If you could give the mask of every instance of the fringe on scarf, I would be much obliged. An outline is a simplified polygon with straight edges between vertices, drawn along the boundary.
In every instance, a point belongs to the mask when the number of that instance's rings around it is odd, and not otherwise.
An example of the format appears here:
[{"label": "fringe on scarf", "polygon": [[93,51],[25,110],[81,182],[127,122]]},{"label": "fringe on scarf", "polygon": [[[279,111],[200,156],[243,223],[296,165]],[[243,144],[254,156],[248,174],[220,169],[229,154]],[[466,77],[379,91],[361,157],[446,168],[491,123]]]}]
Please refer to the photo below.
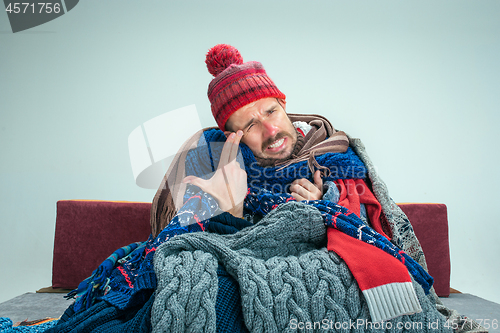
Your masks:
[{"label": "fringe on scarf", "polygon": [[117,250],[104,261],[99,266],[96,270],[94,270],[91,276],[84,280],[79,284],[78,288],[72,291],[65,296],[66,299],[75,298],[74,311],[77,312],[81,310],[90,308],[96,299],[101,296],[106,294],[109,290],[109,285],[111,272],[116,266],[118,264],[125,261],[136,262],[142,259],[142,255],[146,244],[146,242],[136,242],[123,247]]}]

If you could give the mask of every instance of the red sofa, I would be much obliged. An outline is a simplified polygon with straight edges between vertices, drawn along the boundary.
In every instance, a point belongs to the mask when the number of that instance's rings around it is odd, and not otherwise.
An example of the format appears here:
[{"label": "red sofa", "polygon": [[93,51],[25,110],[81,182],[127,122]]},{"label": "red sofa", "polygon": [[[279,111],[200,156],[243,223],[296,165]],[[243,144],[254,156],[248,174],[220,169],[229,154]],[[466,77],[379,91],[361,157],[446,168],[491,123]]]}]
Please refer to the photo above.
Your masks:
[{"label": "red sofa", "polygon": [[[133,242],[146,240],[150,232],[149,220],[151,203],[84,200],[63,200],[57,202],[57,211],[54,246],[52,281],[52,288],[75,289],[80,282],[91,274],[93,270],[115,250]],[[408,203],[399,205],[409,218],[426,256],[429,272],[435,279],[434,289],[439,296],[448,297],[450,290],[450,262],[448,232],[447,210],[445,204],[428,204]]]}]

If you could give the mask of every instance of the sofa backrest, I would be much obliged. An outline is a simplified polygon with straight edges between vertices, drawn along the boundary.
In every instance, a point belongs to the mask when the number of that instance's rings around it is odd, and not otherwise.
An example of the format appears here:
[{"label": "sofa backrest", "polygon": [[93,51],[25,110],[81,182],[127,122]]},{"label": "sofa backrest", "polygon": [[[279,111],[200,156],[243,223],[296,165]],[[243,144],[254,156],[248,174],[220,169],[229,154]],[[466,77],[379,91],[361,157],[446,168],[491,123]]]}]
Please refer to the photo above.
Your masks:
[{"label": "sofa backrest", "polygon": [[[150,227],[149,220],[151,203],[86,200],[63,200],[57,202],[57,211],[53,261],[52,288],[75,289],[81,281],[88,277],[103,261],[117,249],[134,242],[147,240],[150,233]],[[416,204],[412,203],[399,205],[409,218],[426,256],[429,272],[435,279],[434,288],[439,296],[449,296],[450,266],[447,213],[445,204]]]},{"label": "sofa backrest", "polygon": [[82,280],[86,278],[110,255],[117,249],[134,242],[147,240],[150,233],[150,227],[149,220],[151,203],[84,200],[63,200],[57,202],[57,212],[54,245],[52,279],[52,288],[75,289]]}]

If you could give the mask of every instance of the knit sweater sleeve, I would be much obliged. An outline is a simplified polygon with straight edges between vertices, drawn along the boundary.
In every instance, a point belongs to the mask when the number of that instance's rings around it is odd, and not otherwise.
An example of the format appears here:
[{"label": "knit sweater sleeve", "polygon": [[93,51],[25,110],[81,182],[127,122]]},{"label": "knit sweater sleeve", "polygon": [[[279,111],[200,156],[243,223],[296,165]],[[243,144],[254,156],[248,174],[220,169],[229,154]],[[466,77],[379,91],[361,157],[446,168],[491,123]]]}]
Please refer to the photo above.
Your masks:
[{"label": "knit sweater sleeve", "polygon": [[170,234],[171,236],[164,235],[165,237],[162,242],[176,235],[191,232],[204,231],[207,220],[220,212],[220,209],[217,200],[211,195],[201,190],[194,185],[188,184],[184,197],[184,203],[175,216],[167,226],[160,234]]},{"label": "knit sweater sleeve", "polygon": [[324,185],[324,192],[322,199],[325,200],[330,201],[334,203],[339,203],[340,193],[337,187],[333,181],[326,181]]}]

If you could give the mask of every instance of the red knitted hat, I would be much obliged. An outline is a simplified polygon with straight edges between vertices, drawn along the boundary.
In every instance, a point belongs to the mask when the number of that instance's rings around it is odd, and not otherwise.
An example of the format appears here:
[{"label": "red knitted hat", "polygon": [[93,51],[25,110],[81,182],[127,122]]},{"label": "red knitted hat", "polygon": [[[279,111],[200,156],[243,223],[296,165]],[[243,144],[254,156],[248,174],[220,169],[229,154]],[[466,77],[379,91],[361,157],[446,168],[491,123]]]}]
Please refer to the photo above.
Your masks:
[{"label": "red knitted hat", "polygon": [[218,44],[209,50],[206,56],[206,63],[209,72],[215,77],[208,86],[208,97],[210,101],[213,115],[220,129],[225,132],[225,125],[229,117],[237,110],[246,105],[262,98],[273,97],[281,99],[287,98],[276,86],[273,81],[269,78],[261,63],[253,61],[244,63],[241,55],[237,49],[227,44]]}]

